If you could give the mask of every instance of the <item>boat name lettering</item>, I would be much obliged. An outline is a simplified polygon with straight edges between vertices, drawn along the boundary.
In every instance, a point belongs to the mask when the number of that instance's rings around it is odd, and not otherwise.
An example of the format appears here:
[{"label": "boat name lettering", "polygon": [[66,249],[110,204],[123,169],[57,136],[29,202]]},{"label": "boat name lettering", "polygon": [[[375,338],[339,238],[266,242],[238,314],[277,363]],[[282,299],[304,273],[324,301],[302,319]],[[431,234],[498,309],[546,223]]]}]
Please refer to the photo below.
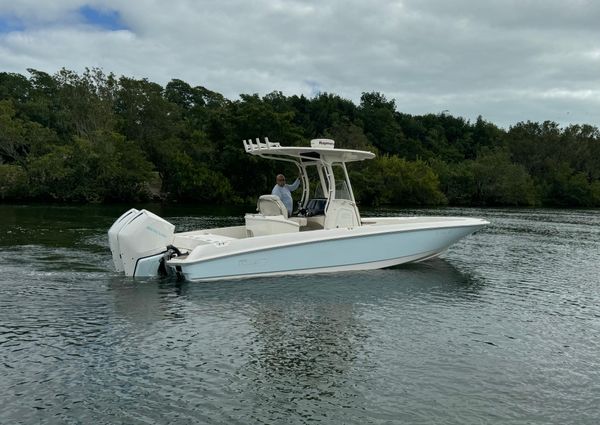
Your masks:
[{"label": "boat name lettering", "polygon": [[267,263],[267,259],[265,258],[258,258],[260,259],[250,260],[239,260],[238,264],[242,267],[265,265]]},{"label": "boat name lettering", "polygon": [[155,234],[163,238],[167,238],[165,237],[167,236],[158,230],[150,226],[146,226],[146,229]]}]

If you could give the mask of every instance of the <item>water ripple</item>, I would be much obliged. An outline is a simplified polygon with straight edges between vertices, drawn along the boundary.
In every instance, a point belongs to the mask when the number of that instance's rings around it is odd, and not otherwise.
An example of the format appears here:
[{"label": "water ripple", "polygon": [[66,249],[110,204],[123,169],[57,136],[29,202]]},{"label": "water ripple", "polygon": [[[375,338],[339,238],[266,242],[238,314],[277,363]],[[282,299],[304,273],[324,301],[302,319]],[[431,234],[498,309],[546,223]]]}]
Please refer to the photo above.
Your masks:
[{"label": "water ripple", "polygon": [[[600,272],[600,214],[596,211],[532,210],[441,210],[377,211],[370,215],[418,214],[473,215],[487,218],[493,224],[452,247],[441,259],[391,269],[331,275],[301,276],[194,284],[162,279],[130,280],[113,271],[104,233],[117,213],[111,209],[37,208],[2,207],[7,219],[0,227],[0,367],[4,391],[0,395],[0,423],[118,423],[145,424],[168,423],[342,423],[353,424],[376,423],[563,423],[594,424],[598,419],[600,302],[597,283]],[[239,218],[208,215],[188,217],[172,212],[167,216],[182,229],[239,224]]]}]

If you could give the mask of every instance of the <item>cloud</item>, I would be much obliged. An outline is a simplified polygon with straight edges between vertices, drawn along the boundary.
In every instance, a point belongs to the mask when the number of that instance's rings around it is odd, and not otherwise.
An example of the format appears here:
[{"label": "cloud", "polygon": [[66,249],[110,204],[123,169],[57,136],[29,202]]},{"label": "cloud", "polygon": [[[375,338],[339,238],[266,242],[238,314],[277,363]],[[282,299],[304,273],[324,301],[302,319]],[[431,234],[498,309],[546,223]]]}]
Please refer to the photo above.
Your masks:
[{"label": "cloud", "polygon": [[366,2],[362,1],[271,0],[245,1],[139,0],[131,3],[123,0],[90,1],[62,0],[52,2],[0,0],[0,70],[24,73],[30,66],[50,73],[64,67],[78,71],[93,65],[125,76],[143,77],[164,84],[174,77],[218,91],[232,99],[242,92],[265,94],[277,89],[289,94],[335,93],[358,102],[363,91],[379,91],[396,100],[399,110],[409,113],[436,113],[446,110],[473,120],[479,115],[504,127],[521,120],[554,120],[563,124],[584,122],[600,125],[600,26],[600,2],[579,0],[564,2],[556,0],[456,1],[415,0]]}]

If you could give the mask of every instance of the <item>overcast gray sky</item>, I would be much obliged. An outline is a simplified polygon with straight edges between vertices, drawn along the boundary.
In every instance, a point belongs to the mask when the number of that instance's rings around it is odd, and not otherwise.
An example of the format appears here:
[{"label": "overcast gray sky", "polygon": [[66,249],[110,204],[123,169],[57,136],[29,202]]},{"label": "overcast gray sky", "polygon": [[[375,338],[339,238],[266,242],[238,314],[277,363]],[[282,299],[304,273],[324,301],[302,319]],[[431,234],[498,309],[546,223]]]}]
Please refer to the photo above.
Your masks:
[{"label": "overcast gray sky", "polygon": [[0,71],[25,74],[28,67],[52,73],[63,67],[80,72],[86,67],[101,67],[105,71],[166,84],[172,77],[212,89],[234,100],[241,93],[265,94],[278,89],[287,95],[331,92],[359,103],[361,91],[378,91],[395,100],[399,111],[415,114],[446,112],[473,120],[479,115],[503,127],[525,120],[553,120],[563,124],[586,122],[600,127],[600,0],[402,0],[398,1],[234,0],[108,0],[104,1],[56,0],[0,0]]}]

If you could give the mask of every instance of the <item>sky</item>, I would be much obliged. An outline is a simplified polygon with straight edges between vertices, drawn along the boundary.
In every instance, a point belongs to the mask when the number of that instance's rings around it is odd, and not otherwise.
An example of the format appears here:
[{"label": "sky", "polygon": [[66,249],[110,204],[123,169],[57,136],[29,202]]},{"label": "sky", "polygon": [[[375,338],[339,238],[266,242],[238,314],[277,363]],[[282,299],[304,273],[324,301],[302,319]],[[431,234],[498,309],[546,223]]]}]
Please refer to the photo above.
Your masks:
[{"label": "sky", "polygon": [[175,78],[216,91],[235,101],[241,93],[264,95],[273,91],[310,96],[327,91],[359,103],[362,92],[377,91],[396,101],[398,111],[413,114],[446,113],[473,121],[479,116],[504,128],[522,121],[556,121],[562,125],[587,123],[600,127],[600,0],[253,0],[89,0],[0,0],[0,71],[27,74],[27,67],[53,74],[63,67],[80,73],[87,67],[100,67],[107,73],[147,79],[164,85]]}]

